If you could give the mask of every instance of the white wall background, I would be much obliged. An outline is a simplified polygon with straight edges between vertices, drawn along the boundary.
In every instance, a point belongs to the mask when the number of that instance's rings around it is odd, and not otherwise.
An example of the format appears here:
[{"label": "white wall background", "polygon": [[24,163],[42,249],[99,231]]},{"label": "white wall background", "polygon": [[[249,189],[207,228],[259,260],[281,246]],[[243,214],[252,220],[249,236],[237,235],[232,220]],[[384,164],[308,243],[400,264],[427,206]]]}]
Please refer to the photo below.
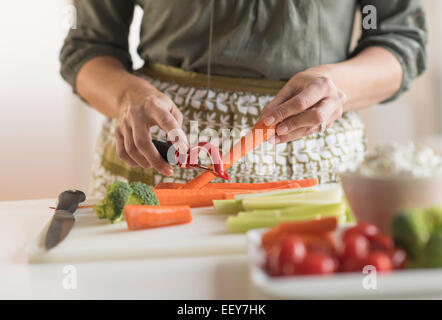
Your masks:
[{"label": "white wall background", "polygon": [[[58,54],[67,31],[63,26],[63,7],[69,2],[65,0],[22,0],[20,1],[2,1],[0,7],[0,86],[0,200],[26,199],[48,197],[54,197],[60,192],[68,188],[77,188],[88,191],[89,167],[101,117],[72,94],[70,87],[59,76]],[[402,141],[431,134],[437,131],[437,111],[439,99],[440,74],[439,70],[440,52],[440,33],[431,37],[431,71],[417,82],[413,90],[393,105],[378,107],[365,112],[372,144],[391,138],[397,139]],[[426,5],[432,7],[429,12],[432,28],[439,28],[439,1],[425,0]],[[140,20],[141,11],[137,10],[131,38],[131,51],[134,57],[137,43],[137,26]],[[134,61],[137,68],[142,62],[135,57]]]}]

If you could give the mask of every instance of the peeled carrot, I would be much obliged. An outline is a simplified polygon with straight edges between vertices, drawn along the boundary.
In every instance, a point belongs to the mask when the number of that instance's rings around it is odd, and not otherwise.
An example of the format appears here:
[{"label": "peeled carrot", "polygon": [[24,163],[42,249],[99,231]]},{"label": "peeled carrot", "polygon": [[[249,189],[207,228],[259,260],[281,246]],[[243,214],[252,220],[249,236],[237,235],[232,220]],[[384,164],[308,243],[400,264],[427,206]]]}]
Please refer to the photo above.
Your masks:
[{"label": "peeled carrot", "polygon": [[[274,135],[275,131],[275,126],[269,127],[264,124],[262,120],[255,124],[255,125],[251,131],[240,139],[223,158],[224,170],[226,170],[243,157],[249,152],[257,147]],[[186,183],[183,187],[183,189],[199,189],[205,186],[211,181],[217,177],[212,172],[204,172],[195,178]]]},{"label": "peeled carrot", "polygon": [[261,193],[278,190],[285,189],[294,189],[301,188],[299,184],[295,182],[283,186],[277,187],[270,189],[265,189],[249,190],[243,189],[245,190],[237,189],[239,190],[234,190],[234,192],[228,191],[227,189],[223,199],[235,199],[235,195],[241,194],[256,193]]},{"label": "peeled carrot", "polygon": [[[257,192],[261,192],[272,191],[276,189],[252,190],[230,189],[217,189],[213,190],[207,189],[160,189],[155,189],[154,191],[161,205],[187,205],[191,207],[198,207],[211,206],[213,205],[212,200],[223,200],[228,193],[229,196],[233,195]],[[289,187],[296,188],[296,184],[292,185],[289,185]]]},{"label": "peeled carrot", "polygon": [[138,205],[128,205],[124,207],[124,214],[129,230],[137,230],[167,226],[172,225],[190,223],[192,220],[191,210],[189,206],[160,206]]},{"label": "peeled carrot", "polygon": [[337,219],[334,217],[328,217],[326,218],[309,220],[284,222],[271,229],[264,233],[262,237],[261,244],[263,247],[267,247],[278,241],[282,235],[289,234],[295,234],[300,233],[304,234],[309,233],[315,234],[329,232],[335,230],[337,226]]},{"label": "peeled carrot", "polygon": [[[308,187],[313,186],[318,183],[316,179],[307,179],[303,180],[287,180],[270,182],[260,183],[210,183],[201,188],[206,190],[209,189],[211,190],[216,189],[238,189],[251,190],[274,189],[287,188],[295,183],[302,187]],[[181,183],[171,182],[162,182],[164,183],[159,183],[155,186],[155,190],[160,189],[178,189],[182,188],[185,184]]]},{"label": "peeled carrot", "polygon": [[316,179],[305,179],[301,180],[292,180],[295,181],[299,184],[301,188],[312,187],[318,184],[318,180]]}]

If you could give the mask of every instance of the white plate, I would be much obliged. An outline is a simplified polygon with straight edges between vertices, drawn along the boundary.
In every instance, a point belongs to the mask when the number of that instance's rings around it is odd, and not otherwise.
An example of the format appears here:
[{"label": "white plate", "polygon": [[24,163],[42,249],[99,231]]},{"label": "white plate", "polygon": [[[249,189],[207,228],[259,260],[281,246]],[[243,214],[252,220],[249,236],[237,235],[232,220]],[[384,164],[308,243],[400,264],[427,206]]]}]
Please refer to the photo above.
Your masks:
[{"label": "white plate", "polygon": [[402,270],[393,272],[389,274],[376,274],[376,289],[364,289],[364,282],[373,285],[373,274],[369,275],[361,273],[341,273],[329,276],[297,276],[275,277],[268,276],[261,266],[264,259],[264,254],[260,247],[262,234],[268,229],[258,229],[247,232],[249,263],[252,285],[262,293],[272,298],[293,299],[297,298],[304,299],[363,299],[406,298],[442,298],[442,269]]}]

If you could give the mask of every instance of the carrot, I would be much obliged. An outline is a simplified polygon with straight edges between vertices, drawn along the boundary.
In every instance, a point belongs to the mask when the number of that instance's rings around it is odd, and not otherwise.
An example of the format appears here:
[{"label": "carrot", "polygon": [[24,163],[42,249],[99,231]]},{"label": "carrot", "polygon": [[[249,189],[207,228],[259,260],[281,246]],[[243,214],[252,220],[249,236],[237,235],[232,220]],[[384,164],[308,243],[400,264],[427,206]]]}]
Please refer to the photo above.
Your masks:
[{"label": "carrot", "polygon": [[318,184],[318,180],[316,179],[305,179],[301,180],[292,180],[295,181],[299,184],[301,188],[312,187]]},{"label": "carrot", "polygon": [[[243,157],[249,152],[257,147],[274,135],[275,132],[274,127],[276,126],[268,127],[261,121],[257,122],[251,131],[240,139],[223,158],[224,170],[226,170]],[[183,189],[199,189],[205,186],[211,181],[217,177],[212,172],[204,172],[195,178],[186,183],[183,187]]]},{"label": "carrot", "polygon": [[[316,179],[307,179],[303,180],[287,180],[270,182],[260,183],[209,183],[200,189],[211,189],[209,190],[218,189],[236,189],[253,190],[272,189],[276,189],[289,188],[289,185],[293,185],[295,183],[299,184],[300,187],[308,187],[313,186],[318,183]],[[160,189],[178,189],[182,188],[186,184],[180,183],[172,182],[159,183],[155,186],[155,190]]]},{"label": "carrot", "polygon": [[337,219],[334,217],[327,217],[329,218],[315,219],[311,220],[299,221],[284,222],[271,229],[264,233],[262,237],[261,244],[263,247],[267,247],[275,243],[280,239],[282,235],[289,234],[295,234],[300,233],[305,234],[310,233],[314,234],[323,233],[329,232],[335,230],[337,226]]},{"label": "carrot", "polygon": [[136,230],[160,227],[172,225],[190,223],[192,220],[191,210],[189,206],[160,206],[138,205],[128,205],[124,207],[124,214],[129,230]]},{"label": "carrot", "polygon": [[230,190],[226,190],[226,192],[224,196],[224,199],[235,199],[235,195],[242,194],[246,194],[253,193],[257,194],[262,193],[285,189],[295,189],[300,188],[299,184],[295,182],[283,186],[277,187],[270,189],[263,189],[249,190],[243,189],[245,190],[240,189],[232,191]]},{"label": "carrot", "polygon": [[[227,194],[231,197],[233,195],[257,192],[257,190],[226,189],[215,190],[205,189],[159,189],[155,189],[154,191],[161,205],[187,205],[191,207],[198,207],[211,206],[213,205],[212,200],[220,200],[224,199]],[[273,191],[275,189],[259,190],[259,192]],[[290,187],[295,188],[295,185],[290,185]]]}]

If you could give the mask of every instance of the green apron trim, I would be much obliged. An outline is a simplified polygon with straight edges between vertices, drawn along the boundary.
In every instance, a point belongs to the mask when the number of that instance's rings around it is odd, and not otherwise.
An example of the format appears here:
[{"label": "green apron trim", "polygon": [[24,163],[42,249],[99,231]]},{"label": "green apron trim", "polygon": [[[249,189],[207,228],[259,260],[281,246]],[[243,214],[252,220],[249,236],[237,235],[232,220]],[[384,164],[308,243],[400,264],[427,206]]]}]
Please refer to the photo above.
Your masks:
[{"label": "green apron trim", "polygon": [[109,144],[105,146],[105,148],[101,163],[104,168],[113,174],[126,178],[129,182],[138,181],[145,183],[152,186],[154,185],[154,173],[152,168],[146,169],[140,167],[132,168],[124,163],[118,156],[113,145]]},{"label": "green apron trim", "polygon": [[[219,76],[213,75],[210,77],[211,89],[216,89],[240,92],[249,92],[272,95],[276,95],[286,82],[263,79],[233,77]],[[174,82],[185,86],[200,87],[205,88],[207,85],[207,75],[199,73],[188,71],[171,66],[155,63],[149,63],[141,69],[137,71],[142,74],[148,75],[155,79],[170,82]]]}]

